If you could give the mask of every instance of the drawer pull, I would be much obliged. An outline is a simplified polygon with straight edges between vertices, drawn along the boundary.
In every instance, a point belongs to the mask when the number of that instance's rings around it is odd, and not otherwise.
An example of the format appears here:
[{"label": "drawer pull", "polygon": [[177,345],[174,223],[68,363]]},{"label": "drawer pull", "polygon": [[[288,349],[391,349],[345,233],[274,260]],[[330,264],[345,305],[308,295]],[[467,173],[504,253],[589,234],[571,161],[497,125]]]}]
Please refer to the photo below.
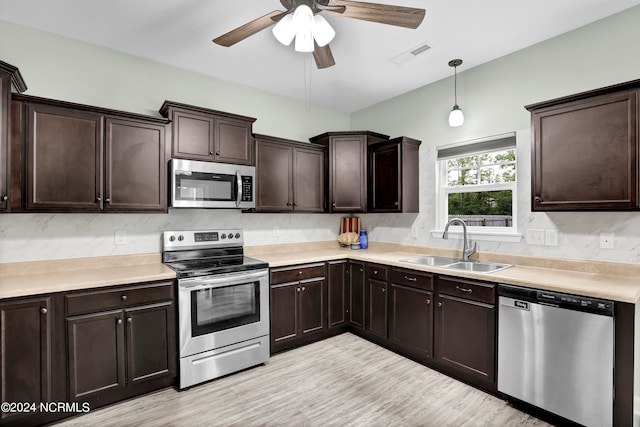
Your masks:
[{"label": "drawer pull", "polygon": [[438,302],[438,307],[442,307],[443,303],[442,302]]},{"label": "drawer pull", "polygon": [[127,322],[131,324],[132,322],[132,317],[128,317],[127,320]]},{"label": "drawer pull", "polygon": [[307,288],[303,286],[301,289],[303,291],[307,290],[305,289]]},{"label": "drawer pull", "polygon": [[430,299],[426,299],[427,306],[428,305],[430,305],[431,301]]},{"label": "drawer pull", "polygon": [[467,293],[472,293],[473,290],[469,288],[463,288],[459,286],[456,286],[456,289],[459,291]]},{"label": "drawer pull", "polygon": [[298,274],[298,275],[302,275],[303,273],[303,271],[299,271]]},{"label": "drawer pull", "polygon": [[40,312],[43,314],[47,314],[48,311],[47,308],[43,307],[40,310]]},{"label": "drawer pull", "polygon": [[373,273],[374,275],[378,275],[378,270],[374,270]]},{"label": "drawer pull", "polygon": [[126,295],[122,295],[121,298],[122,301],[126,301],[127,300],[127,296]]},{"label": "drawer pull", "polygon": [[405,274],[404,278],[409,281],[413,281],[413,282],[417,281],[417,278],[415,277],[406,276]]},{"label": "drawer pull", "polygon": [[387,291],[385,290],[387,289],[383,288],[381,290],[383,293]]},{"label": "drawer pull", "polygon": [[122,324],[123,323],[121,318],[118,318],[117,320],[117,324]]}]

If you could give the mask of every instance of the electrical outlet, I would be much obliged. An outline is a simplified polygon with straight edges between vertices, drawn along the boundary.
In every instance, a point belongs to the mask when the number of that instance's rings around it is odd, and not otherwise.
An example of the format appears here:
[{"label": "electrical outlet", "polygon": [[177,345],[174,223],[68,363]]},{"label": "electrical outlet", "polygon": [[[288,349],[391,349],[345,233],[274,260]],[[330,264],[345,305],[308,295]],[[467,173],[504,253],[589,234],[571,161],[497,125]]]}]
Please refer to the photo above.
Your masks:
[{"label": "electrical outlet", "polygon": [[280,235],[280,227],[278,226],[274,226],[273,228],[272,235],[275,237],[279,237]]},{"label": "electrical outlet", "polygon": [[122,230],[116,230],[114,234],[114,241],[116,245],[123,245],[127,243],[127,235],[126,231]]},{"label": "electrical outlet", "polygon": [[552,230],[546,230],[545,233],[545,245],[548,246],[558,246],[558,231],[556,230],[550,229]]},{"label": "electrical outlet", "polygon": [[545,230],[537,229],[528,229],[526,233],[526,242],[531,245],[545,245]]},{"label": "electrical outlet", "polygon": [[607,249],[613,249],[614,247],[614,233],[600,233],[600,248]]},{"label": "electrical outlet", "polygon": [[418,230],[419,232],[418,226],[415,226],[415,225],[411,227],[410,236],[410,237],[414,239],[418,238]]}]

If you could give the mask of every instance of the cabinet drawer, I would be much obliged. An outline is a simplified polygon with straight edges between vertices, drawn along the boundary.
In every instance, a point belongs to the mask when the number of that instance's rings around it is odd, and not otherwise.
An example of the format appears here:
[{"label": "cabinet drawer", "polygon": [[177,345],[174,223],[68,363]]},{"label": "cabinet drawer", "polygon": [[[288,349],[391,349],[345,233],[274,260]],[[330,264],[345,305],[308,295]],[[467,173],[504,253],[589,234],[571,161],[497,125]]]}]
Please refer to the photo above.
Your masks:
[{"label": "cabinet drawer", "polygon": [[173,296],[173,289],[172,282],[161,282],[143,285],[122,287],[113,289],[65,294],[66,315],[69,316],[80,314],[127,307],[131,306],[158,302],[172,300]]},{"label": "cabinet drawer", "polygon": [[321,277],[325,276],[325,263],[318,263],[316,264],[308,264],[271,269],[270,278],[270,283],[274,284],[291,282],[313,278]]},{"label": "cabinet drawer", "polygon": [[385,281],[388,279],[388,267],[382,265],[374,264],[367,264],[366,269],[366,275],[367,279],[375,279]]},{"label": "cabinet drawer", "polygon": [[408,286],[429,290],[434,290],[433,281],[433,274],[418,272],[412,270],[392,268],[390,278],[392,283],[402,284]]},{"label": "cabinet drawer", "polygon": [[439,293],[455,296],[486,303],[495,304],[495,284],[483,283],[454,278],[439,276],[438,281]]}]

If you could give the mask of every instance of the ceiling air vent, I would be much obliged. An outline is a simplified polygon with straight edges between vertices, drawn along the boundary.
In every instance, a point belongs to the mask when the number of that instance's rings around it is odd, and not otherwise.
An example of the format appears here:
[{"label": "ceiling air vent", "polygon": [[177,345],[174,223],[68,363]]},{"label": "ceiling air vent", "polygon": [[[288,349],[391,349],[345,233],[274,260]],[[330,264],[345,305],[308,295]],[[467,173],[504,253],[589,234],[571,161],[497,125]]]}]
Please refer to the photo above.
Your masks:
[{"label": "ceiling air vent", "polygon": [[430,49],[430,46],[425,42],[413,48],[398,55],[390,60],[392,62],[396,64],[396,65],[400,65],[405,63],[414,58],[418,55]]}]

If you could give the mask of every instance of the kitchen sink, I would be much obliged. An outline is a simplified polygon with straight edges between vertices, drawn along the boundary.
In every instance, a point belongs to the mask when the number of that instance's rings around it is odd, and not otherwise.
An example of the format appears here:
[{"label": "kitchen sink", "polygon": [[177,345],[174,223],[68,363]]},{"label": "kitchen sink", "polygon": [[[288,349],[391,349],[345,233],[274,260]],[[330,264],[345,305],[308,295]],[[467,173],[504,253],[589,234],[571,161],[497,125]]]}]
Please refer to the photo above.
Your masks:
[{"label": "kitchen sink", "polygon": [[454,269],[477,272],[488,273],[493,272],[511,267],[513,265],[507,264],[503,264],[493,263],[474,261],[462,261],[451,264],[444,266],[447,268]]},{"label": "kitchen sink", "polygon": [[414,258],[402,260],[401,261],[415,264],[438,267],[469,271],[485,273],[490,273],[511,267],[513,265],[476,261],[465,261],[457,258],[453,258],[436,256],[422,256]]},{"label": "kitchen sink", "polygon": [[441,267],[462,261],[460,259],[436,256],[422,256],[420,257],[402,260],[400,261],[405,262],[416,264],[431,266],[439,266]]}]

